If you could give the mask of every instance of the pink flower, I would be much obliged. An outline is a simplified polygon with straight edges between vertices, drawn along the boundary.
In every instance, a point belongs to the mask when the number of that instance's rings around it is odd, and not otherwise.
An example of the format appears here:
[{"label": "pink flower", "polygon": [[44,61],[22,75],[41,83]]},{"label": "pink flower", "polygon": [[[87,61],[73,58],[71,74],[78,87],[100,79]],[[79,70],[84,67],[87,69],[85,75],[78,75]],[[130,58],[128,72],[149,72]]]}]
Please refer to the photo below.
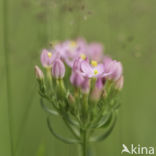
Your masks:
[{"label": "pink flower", "polygon": [[108,57],[110,56],[105,56],[103,60],[103,62],[104,66],[105,66],[110,63],[112,62],[112,58]]},{"label": "pink flower", "polygon": [[103,52],[103,46],[101,44],[97,43],[92,43],[88,45],[87,52],[87,57],[92,60],[94,60],[98,62],[101,62],[99,61],[103,60],[104,55]]},{"label": "pink flower", "polygon": [[75,59],[76,58],[80,56],[84,59],[86,58],[85,51],[86,53],[86,48],[84,47],[86,47],[85,43],[86,45],[85,41],[84,41],[81,39],[80,39],[76,41],[66,41],[60,44],[55,46],[55,50],[60,53],[61,58],[63,58],[63,59],[69,67],[72,67]]},{"label": "pink flower", "polygon": [[52,75],[56,78],[58,79],[62,79],[64,77],[65,73],[65,68],[64,64],[61,60],[60,58],[56,58],[53,63],[52,71]]},{"label": "pink flower", "polygon": [[97,64],[97,62],[96,61],[92,61],[91,64],[91,65],[86,61],[82,61],[81,66],[81,68],[83,76],[90,78],[97,78],[102,76],[103,74],[104,76],[104,65],[102,64]]},{"label": "pink flower", "polygon": [[[74,71],[78,70],[81,71],[81,64],[84,60],[82,57],[78,57],[74,60],[72,68],[73,72]],[[85,58],[86,63],[87,62],[89,62],[88,58]]]},{"label": "pink flower", "polygon": [[49,51],[45,49],[43,49],[41,55],[40,60],[41,58],[41,62],[43,66],[43,67],[47,68],[52,66],[52,63],[54,59],[52,52]]},{"label": "pink flower", "polygon": [[81,71],[81,62],[84,61],[80,58],[82,57],[77,57],[74,61],[72,69],[72,73],[70,79],[71,83],[75,86],[78,87],[80,87],[84,80],[84,78]]},{"label": "pink flower", "polygon": [[[75,59],[72,70],[72,74],[70,78],[71,83],[75,86],[81,88],[81,89],[83,93],[88,93],[89,91],[90,86],[89,84],[89,80],[86,76],[85,78],[81,70],[81,64],[84,60],[80,57],[79,57]],[[86,62],[88,61],[87,59]]]},{"label": "pink flower", "polygon": [[122,64],[119,62],[115,60],[110,60],[112,59],[108,58],[104,60],[104,63],[105,73],[109,74],[106,76],[106,77],[111,80],[117,81],[121,76],[123,72]]},{"label": "pink flower", "polygon": [[35,74],[37,79],[43,79],[44,77],[44,75],[40,68],[36,65],[35,68]]}]

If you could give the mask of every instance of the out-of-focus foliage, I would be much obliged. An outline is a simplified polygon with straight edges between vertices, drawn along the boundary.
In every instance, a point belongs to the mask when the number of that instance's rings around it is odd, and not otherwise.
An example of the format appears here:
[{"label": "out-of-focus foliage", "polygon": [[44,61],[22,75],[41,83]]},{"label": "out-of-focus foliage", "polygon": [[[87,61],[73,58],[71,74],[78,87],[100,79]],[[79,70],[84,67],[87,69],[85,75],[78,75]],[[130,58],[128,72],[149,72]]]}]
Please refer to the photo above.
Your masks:
[{"label": "out-of-focus foliage", "polygon": [[[119,117],[116,128],[110,137],[104,142],[100,144],[93,144],[94,152],[99,156],[107,155],[110,156],[120,156],[121,152],[122,144],[130,145],[132,143],[137,145],[152,146],[156,146],[156,137],[154,134],[156,130],[155,120],[156,116],[155,95],[155,82],[156,78],[155,67],[156,56],[155,37],[156,33],[155,8],[156,3],[155,0],[134,0],[136,1],[128,0],[91,0],[84,0],[79,3],[77,1],[65,0],[58,1],[42,0],[37,1],[35,0],[1,0],[0,3],[0,91],[0,155],[5,156],[11,156],[10,151],[10,142],[8,112],[8,105],[11,111],[13,142],[14,149],[17,156],[55,156],[60,155],[69,156],[75,154],[78,149],[76,146],[66,145],[56,140],[49,132],[45,120],[45,114],[42,110],[39,103],[39,97],[36,93],[36,85],[33,68],[34,64],[39,64],[38,57],[42,48],[48,45],[48,41],[71,38],[77,36],[83,36],[90,41],[101,41],[105,46],[105,52],[119,59],[123,62],[124,66],[125,84],[122,95],[122,104]],[[61,133],[66,133],[65,125],[56,118],[54,120],[57,130]],[[7,77],[6,66],[7,65],[9,69],[9,77]],[[7,8],[3,7],[5,1]],[[3,22],[7,19],[7,25]],[[8,90],[10,94],[8,101]],[[8,35],[4,34],[5,29]],[[8,58],[5,60],[7,52]],[[7,41],[6,47],[4,46]]]}]

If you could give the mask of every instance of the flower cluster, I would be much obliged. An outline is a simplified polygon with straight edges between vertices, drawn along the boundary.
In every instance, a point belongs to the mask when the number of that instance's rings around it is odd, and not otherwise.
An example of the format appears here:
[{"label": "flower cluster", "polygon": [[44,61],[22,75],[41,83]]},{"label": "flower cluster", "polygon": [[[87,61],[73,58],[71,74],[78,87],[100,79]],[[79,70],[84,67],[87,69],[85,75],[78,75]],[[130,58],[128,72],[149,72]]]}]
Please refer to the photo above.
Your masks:
[{"label": "flower cluster", "polygon": [[[47,105],[42,104],[43,108],[51,114],[59,114],[77,138],[77,140],[81,142],[82,140],[81,136],[84,131],[87,132],[87,137],[88,141],[97,141],[101,138],[92,138],[93,131],[99,128],[103,127],[107,124],[111,128],[105,127],[108,128],[107,134],[111,131],[112,127],[111,125],[113,121],[113,117],[112,117],[118,108],[119,104],[118,99],[118,94],[123,87],[124,80],[123,75],[123,70],[121,62],[114,60],[109,57],[104,55],[104,49],[102,45],[98,43],[87,43],[84,39],[80,38],[73,41],[69,40],[62,42],[57,42],[52,44],[51,48],[42,50],[41,56],[40,60],[42,65],[46,70],[47,76],[45,76],[39,67],[35,66],[36,77],[39,83],[40,89],[40,94],[42,98],[47,100],[51,104],[53,108],[49,109]],[[50,123],[49,125],[51,130]]]},{"label": "flower cluster", "polygon": [[[92,79],[96,79],[96,83],[95,87],[99,89],[103,89],[105,84],[106,80],[112,80],[115,84],[116,89],[122,89],[123,85],[123,72],[122,65],[119,61],[113,60],[109,57],[108,56],[104,56],[103,50],[103,46],[99,43],[95,43],[87,44],[85,40],[83,39],[79,39],[75,41],[67,41],[59,43],[55,43],[55,45],[50,50],[44,49],[41,54],[41,62],[43,67],[48,68],[51,70],[51,76],[56,78],[57,79],[63,79],[66,71],[65,66],[66,65],[71,69],[72,73],[70,77],[70,81],[72,85],[83,90],[85,89],[87,92],[90,90],[90,86],[89,81]],[[41,72],[39,69],[35,71],[37,71]],[[40,74],[37,73],[38,78]],[[41,73],[41,77],[43,77],[42,75]]]}]

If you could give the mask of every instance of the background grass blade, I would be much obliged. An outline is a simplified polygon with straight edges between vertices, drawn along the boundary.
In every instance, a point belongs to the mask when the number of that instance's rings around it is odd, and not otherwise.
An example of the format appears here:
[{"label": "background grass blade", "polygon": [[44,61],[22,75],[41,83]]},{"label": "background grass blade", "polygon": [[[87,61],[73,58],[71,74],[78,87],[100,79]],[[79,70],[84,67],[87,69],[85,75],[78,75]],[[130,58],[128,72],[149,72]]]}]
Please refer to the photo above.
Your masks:
[{"label": "background grass blade", "polygon": [[12,112],[13,114],[12,110],[11,95],[10,78],[10,74],[9,59],[9,40],[8,25],[9,25],[8,20],[8,10],[9,12],[8,7],[8,0],[3,0],[3,16],[4,14],[3,21],[3,25],[4,23],[3,29],[4,35],[3,33],[4,41],[4,50],[5,64],[6,86],[7,103],[8,105],[8,116],[9,122],[8,120],[9,128],[10,143],[11,155],[12,156],[14,156],[14,150],[13,133],[13,117]]}]

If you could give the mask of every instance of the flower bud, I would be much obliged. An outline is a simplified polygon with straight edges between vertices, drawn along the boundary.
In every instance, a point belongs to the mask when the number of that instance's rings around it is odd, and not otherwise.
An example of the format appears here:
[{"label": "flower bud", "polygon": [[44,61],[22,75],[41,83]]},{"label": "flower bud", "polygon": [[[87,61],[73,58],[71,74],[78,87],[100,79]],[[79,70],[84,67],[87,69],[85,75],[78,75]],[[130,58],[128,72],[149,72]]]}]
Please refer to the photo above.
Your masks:
[{"label": "flower bud", "polygon": [[90,89],[90,87],[89,78],[85,77],[83,83],[82,81],[81,88],[83,93],[88,94]]},{"label": "flower bud", "polygon": [[79,87],[80,87],[84,80],[84,78],[79,71],[73,71],[71,77],[70,76],[70,81],[74,86]]},{"label": "flower bud", "polygon": [[72,68],[73,71],[80,70],[81,62],[82,62],[80,57],[77,57],[74,61]]},{"label": "flower bud", "polygon": [[103,89],[104,85],[106,81],[106,79],[104,78],[98,78],[96,82],[96,88],[100,89],[99,90]]},{"label": "flower bud", "polygon": [[41,56],[40,60],[41,58],[41,63],[43,66],[43,67],[47,68],[52,66],[53,58],[55,57],[52,56],[52,52],[47,51],[49,50],[43,49],[42,54],[41,52]]},{"label": "flower bud", "polygon": [[112,61],[110,60],[104,63],[104,67],[105,73],[109,73],[108,74],[106,77],[111,80],[117,81],[121,76],[123,71],[122,66],[123,65],[119,62],[115,60]]},{"label": "flower bud", "polygon": [[36,65],[35,68],[35,74],[37,79],[42,80],[44,77],[44,75],[40,68]]},{"label": "flower bud", "polygon": [[52,75],[57,79],[62,79],[64,77],[65,73],[65,68],[64,64],[61,60],[61,59],[58,58],[54,60],[52,70]]},{"label": "flower bud", "polygon": [[123,87],[124,81],[124,77],[122,75],[115,83],[115,88],[120,91]]}]

